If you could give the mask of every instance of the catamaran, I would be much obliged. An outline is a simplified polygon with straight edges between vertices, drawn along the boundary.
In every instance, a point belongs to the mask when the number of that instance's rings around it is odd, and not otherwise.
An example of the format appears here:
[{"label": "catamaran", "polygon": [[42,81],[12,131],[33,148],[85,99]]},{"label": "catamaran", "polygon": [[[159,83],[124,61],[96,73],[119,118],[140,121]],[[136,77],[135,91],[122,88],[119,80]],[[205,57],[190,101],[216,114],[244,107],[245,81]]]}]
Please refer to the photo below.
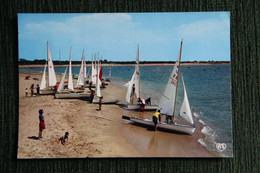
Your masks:
[{"label": "catamaran", "polygon": [[[178,58],[177,59],[174,67],[170,76],[162,97],[161,98],[158,108],[158,110],[160,110],[161,115],[175,116],[176,108],[177,97],[177,93],[179,77],[180,69],[180,65],[182,49],[182,45],[183,41],[181,41],[181,44]],[[182,132],[189,134],[193,134],[195,130],[195,125],[193,119],[192,114],[189,103],[183,77],[182,78],[183,90],[184,92],[183,101],[178,115],[186,122],[181,124],[179,123],[173,123],[159,122],[158,124],[158,128],[169,130],[172,130]],[[125,116],[123,114],[122,118],[125,119],[132,121],[136,123],[142,124],[150,126],[154,126],[154,124],[152,120],[148,119],[144,119],[135,117],[131,117]]]},{"label": "catamaran", "polygon": [[[72,71],[72,66],[71,59],[72,55],[71,50],[70,48],[70,55],[69,68],[69,72],[68,89],[70,90],[64,90],[64,83],[65,81],[63,79],[65,79],[67,68],[65,71],[62,80],[59,87],[58,89],[56,94],[55,92],[55,98],[60,99],[87,99],[91,96],[88,94],[81,93],[85,91],[78,91],[80,92],[75,91],[73,84]],[[63,87],[60,88],[60,86],[61,86]]]},{"label": "catamaran", "polygon": [[[123,109],[134,110],[140,110],[140,104],[133,104],[133,100],[136,95],[137,100],[139,97],[140,99],[140,77],[139,60],[139,46],[138,46],[136,58],[136,63],[135,70],[130,81],[126,84],[124,85],[128,87],[126,96],[126,100],[128,104],[124,105]],[[159,107],[156,105],[145,105],[145,109],[143,110],[150,111],[155,110]],[[133,91],[134,89],[134,93]]]},{"label": "catamaran", "polygon": [[[43,95],[50,95],[55,94],[56,90],[55,87],[57,82],[56,77],[55,70],[54,72],[54,67],[52,59],[51,54],[49,47],[48,40],[47,42],[47,55],[48,63],[47,63],[45,65],[43,74],[40,86],[40,94]],[[48,64],[48,88],[47,89],[46,78],[46,72],[47,64]],[[53,88],[50,88],[51,87]]]}]

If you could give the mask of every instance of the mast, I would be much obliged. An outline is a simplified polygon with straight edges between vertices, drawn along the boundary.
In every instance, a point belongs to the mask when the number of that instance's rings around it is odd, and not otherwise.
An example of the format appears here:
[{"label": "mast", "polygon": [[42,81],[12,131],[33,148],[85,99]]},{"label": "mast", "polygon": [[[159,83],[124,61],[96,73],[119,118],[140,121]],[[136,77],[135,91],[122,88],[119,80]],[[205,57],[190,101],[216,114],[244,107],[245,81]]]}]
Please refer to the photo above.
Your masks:
[{"label": "mast", "polygon": [[140,75],[139,62],[139,45],[138,43],[137,58],[136,56],[137,68],[137,74],[138,72],[137,76],[138,74],[138,95],[140,98]]},{"label": "mast", "polygon": [[[179,68],[177,68],[178,70],[177,77],[178,79],[177,80],[176,93],[174,105],[174,111],[173,112],[174,118],[175,120],[176,106],[178,91],[178,84],[179,80],[180,66],[181,59],[182,49],[183,39],[181,42],[179,53],[179,59],[178,57],[179,64]],[[177,66],[177,61],[176,64]]]}]

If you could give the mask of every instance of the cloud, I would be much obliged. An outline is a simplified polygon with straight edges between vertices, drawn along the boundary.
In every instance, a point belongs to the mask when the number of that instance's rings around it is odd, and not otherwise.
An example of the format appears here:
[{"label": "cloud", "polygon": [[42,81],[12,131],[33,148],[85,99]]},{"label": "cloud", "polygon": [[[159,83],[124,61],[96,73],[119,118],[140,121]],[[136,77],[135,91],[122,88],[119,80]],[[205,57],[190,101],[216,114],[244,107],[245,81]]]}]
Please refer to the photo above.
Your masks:
[{"label": "cloud", "polygon": [[214,19],[210,19],[198,21],[191,23],[187,24],[183,24],[178,27],[175,29],[181,37],[186,38],[195,38],[206,39],[214,37],[214,38],[219,37],[228,36],[230,31],[230,26],[228,22],[225,17],[225,20]]},{"label": "cloud", "polygon": [[[49,41],[51,51],[54,55],[60,49],[63,55],[68,55],[69,49],[72,46],[73,57],[80,60],[82,49],[85,49],[86,57],[93,53],[97,52],[109,58],[117,58],[122,60],[122,57],[133,59],[135,58],[137,44],[140,44],[140,56],[153,58],[162,56],[171,57],[178,49],[180,40],[183,38],[186,45],[198,49],[198,56],[203,51],[199,51],[206,48],[213,50],[217,48],[213,46],[213,41],[222,46],[221,40],[225,40],[229,35],[229,22],[228,13],[217,15],[214,18],[187,23],[187,20],[175,20],[171,18],[167,20],[157,20],[152,16],[141,15],[136,18],[136,14],[118,13],[96,13],[94,14],[63,14],[59,16],[57,14],[33,16],[34,21],[28,17],[25,23],[23,23],[23,27],[19,27],[19,45],[23,46],[28,45],[28,50],[22,49],[20,56],[29,51],[34,47],[35,53],[34,57],[40,56],[44,57],[46,53],[46,41]],[[42,49],[36,51],[36,45]],[[205,42],[209,43],[206,47]],[[32,56],[33,52],[29,55]],[[194,56],[194,50],[192,56]]]}]

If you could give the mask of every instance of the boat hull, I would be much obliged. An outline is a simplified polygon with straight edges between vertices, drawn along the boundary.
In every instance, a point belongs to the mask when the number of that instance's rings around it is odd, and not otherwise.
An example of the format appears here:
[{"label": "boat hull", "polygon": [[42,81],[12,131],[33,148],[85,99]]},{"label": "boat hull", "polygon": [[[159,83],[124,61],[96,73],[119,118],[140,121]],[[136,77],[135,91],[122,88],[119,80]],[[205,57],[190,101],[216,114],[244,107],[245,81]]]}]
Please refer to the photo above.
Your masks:
[{"label": "boat hull", "polygon": [[54,95],[56,92],[56,90],[46,89],[44,90],[40,90],[40,95]]},{"label": "boat hull", "polygon": [[[102,99],[102,104],[116,104],[120,101],[118,99]],[[98,98],[94,98],[92,103],[97,104],[99,103],[99,99]]]},{"label": "boat hull", "polygon": [[74,93],[56,93],[55,95],[55,99],[89,99],[90,97],[90,95],[88,94]]},{"label": "boat hull", "polygon": [[[195,126],[186,125],[182,124],[176,124],[178,123],[172,124],[173,123],[168,124],[168,123],[167,123],[162,122],[158,123],[158,129],[162,129],[167,130],[176,131],[189,134],[192,135],[195,131]],[[154,125],[153,121],[149,119],[145,119],[134,117],[122,116],[123,119],[126,119],[136,123],[144,125],[151,126],[153,127]]]},{"label": "boat hull", "polygon": [[[142,105],[139,104],[125,104],[123,108],[127,110],[140,110],[140,106]],[[153,111],[157,110],[158,106],[159,105],[145,105],[145,109],[143,110],[148,111]]]}]

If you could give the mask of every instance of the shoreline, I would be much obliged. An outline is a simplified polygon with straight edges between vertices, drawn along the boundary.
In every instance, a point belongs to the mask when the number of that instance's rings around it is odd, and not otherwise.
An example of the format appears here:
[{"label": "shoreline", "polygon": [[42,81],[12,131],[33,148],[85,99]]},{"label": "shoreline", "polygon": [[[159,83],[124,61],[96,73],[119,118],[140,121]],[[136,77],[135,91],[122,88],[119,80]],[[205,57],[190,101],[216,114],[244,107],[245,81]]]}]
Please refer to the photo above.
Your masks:
[{"label": "shoreline", "polygon": [[[161,158],[170,157],[219,157],[210,151],[209,151],[198,142],[198,139],[204,139],[205,135],[200,130],[205,126],[200,123],[198,119],[194,118],[197,125],[196,131],[192,136],[188,135],[181,135],[177,133],[157,132],[152,131],[148,128],[141,127],[128,121],[120,119],[122,115],[130,115],[148,118],[150,119],[153,112],[147,112],[143,113],[135,111],[127,111],[116,105],[102,105],[102,111],[97,111],[98,105],[89,103],[85,101],[68,99],[64,100],[54,99],[53,96],[32,96],[25,97],[24,91],[26,87],[29,89],[31,83],[38,84],[41,82],[41,73],[19,73],[19,117],[18,150],[18,159],[23,158],[83,158],[87,157],[96,158],[106,157],[111,158],[125,157],[127,158],[144,157],[142,158],[157,157]],[[126,89],[115,85],[112,81],[106,89],[102,90],[102,95],[106,98],[124,100]],[[38,135],[38,110],[41,108],[45,110],[46,128],[43,132],[44,139],[39,140],[32,139],[28,137],[34,137]],[[64,134],[66,130],[70,132],[69,143],[64,145],[58,144],[57,139]],[[24,76],[30,74],[32,78],[36,77],[40,80],[24,80]]]},{"label": "shoreline", "polygon": [[[206,65],[228,65],[232,64],[230,62],[228,63],[207,63],[209,62],[205,63],[185,63],[185,62],[180,65],[185,66],[189,66]],[[172,66],[175,64],[173,63],[150,63],[146,64],[140,64],[140,66]],[[117,64],[113,63],[109,64],[108,64],[105,63],[101,65],[104,66],[135,66],[135,64]],[[43,67],[46,65],[18,65],[18,67]],[[64,67],[69,65],[55,65],[55,67]],[[80,68],[80,64],[74,65],[76,64],[72,65],[73,66],[79,66]],[[86,66],[91,66],[91,64],[87,64]]]}]

